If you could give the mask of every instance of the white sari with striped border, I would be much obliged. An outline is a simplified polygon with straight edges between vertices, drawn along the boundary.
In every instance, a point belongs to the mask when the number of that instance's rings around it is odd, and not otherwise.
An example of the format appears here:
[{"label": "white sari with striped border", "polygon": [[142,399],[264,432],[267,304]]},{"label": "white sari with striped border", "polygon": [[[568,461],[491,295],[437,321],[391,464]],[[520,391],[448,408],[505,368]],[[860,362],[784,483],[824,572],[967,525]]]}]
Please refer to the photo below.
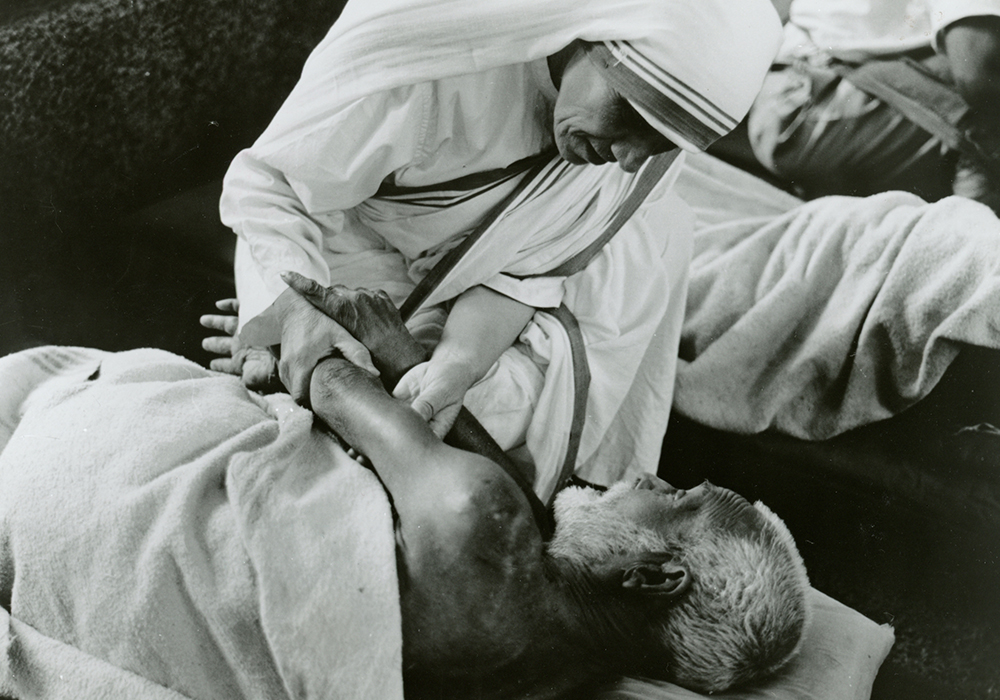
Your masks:
[{"label": "white sari with striped border", "polygon": [[[653,94],[622,92],[651,123],[687,150],[699,150],[732,127],[745,114],[777,48],[781,29],[769,0],[520,0],[489,4],[447,0],[368,0],[349,2],[340,18],[306,63],[300,81],[259,140],[233,162],[222,200],[223,219],[242,237],[236,255],[242,327],[284,289],[277,273],[290,268],[321,282],[386,289],[398,304],[418,280],[525,178],[498,171],[551,146],[552,85],[545,89],[546,58],[575,41],[616,41],[612,74],[649,87]],[[479,283],[538,308],[565,309],[537,315],[518,342],[468,395],[465,403],[506,449],[525,442],[536,471],[536,490],[545,499],[561,484],[568,460],[581,477],[601,483],[655,469],[669,411],[691,244],[692,216],[680,199],[670,193],[670,172],[586,268],[570,276],[545,274],[592,245],[616,216],[638,179],[614,166],[572,166],[557,160],[550,164],[439,285],[424,305],[429,310]],[[411,127],[462,110],[470,117],[455,122],[457,135],[493,120],[509,157],[489,161],[498,183],[448,187],[448,183],[479,171],[476,167],[420,168],[442,160],[427,149],[426,132]],[[421,90],[437,90],[450,81],[484,100],[433,101],[428,112],[411,107]],[[421,340],[431,343],[443,319],[426,310],[410,323]],[[370,119],[384,119],[387,130],[360,144],[350,141]],[[490,95],[482,86],[514,84],[516,94]],[[531,115],[522,126],[505,121],[511,113]],[[581,384],[581,350],[585,346],[588,381]],[[357,163],[366,181],[360,186],[349,174]],[[433,146],[448,148],[446,135]]]}]

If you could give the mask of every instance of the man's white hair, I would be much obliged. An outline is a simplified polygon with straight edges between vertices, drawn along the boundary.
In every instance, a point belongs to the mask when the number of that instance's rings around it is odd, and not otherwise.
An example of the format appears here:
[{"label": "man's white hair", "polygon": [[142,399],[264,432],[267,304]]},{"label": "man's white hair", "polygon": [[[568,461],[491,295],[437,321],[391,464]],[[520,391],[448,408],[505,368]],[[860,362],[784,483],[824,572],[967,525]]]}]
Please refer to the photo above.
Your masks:
[{"label": "man's white hair", "polygon": [[[663,677],[699,692],[718,692],[770,676],[786,664],[799,650],[809,616],[807,597],[809,585],[805,567],[786,525],[760,501],[752,506],[731,492],[720,490],[720,496],[705,512],[705,526],[675,537],[637,526],[613,509],[600,507],[600,498],[588,490],[575,490],[560,495],[556,502],[557,532],[548,549],[551,554],[590,568],[612,555],[643,551],[672,553],[678,562],[686,565],[693,580],[688,590],[661,614],[649,615],[654,634],[671,660]],[[615,485],[607,494],[612,502],[616,493],[629,487]]]},{"label": "man's white hair", "polygon": [[790,661],[800,648],[810,611],[807,601],[809,583],[804,565],[787,526],[769,509],[758,501],[753,506],[766,523],[755,535],[747,536],[739,532],[707,531],[699,541],[682,543],[681,559],[689,566],[694,578],[692,586],[671,611],[662,629],[662,637],[674,660],[670,675],[680,684],[704,692],[717,692],[772,675]]}]

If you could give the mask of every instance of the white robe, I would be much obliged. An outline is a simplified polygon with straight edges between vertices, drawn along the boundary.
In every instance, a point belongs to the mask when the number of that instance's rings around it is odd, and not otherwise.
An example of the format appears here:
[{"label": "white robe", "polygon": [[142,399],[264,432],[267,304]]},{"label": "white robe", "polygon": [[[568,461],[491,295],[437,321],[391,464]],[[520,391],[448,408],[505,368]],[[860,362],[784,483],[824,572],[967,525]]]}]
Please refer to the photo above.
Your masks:
[{"label": "white robe", "polygon": [[[500,4],[460,0],[352,0],[304,66],[300,80],[256,144],[236,160],[226,180],[222,217],[246,241],[238,248],[239,293],[245,300],[244,321],[280,290],[274,274],[288,268],[328,281],[383,287],[398,300],[413,279],[489,211],[518,182],[509,178],[459,207],[414,216],[416,203],[373,198],[383,185],[440,185],[458,177],[509,166],[550,146],[551,103],[554,97],[545,59],[577,41],[630,43],[620,62],[644,86],[642,104],[656,107],[655,128],[681,134],[708,126],[718,134],[714,108],[737,122],[746,114],[777,49],[781,26],[769,0],[508,0]],[[655,469],[669,410],[693,223],[689,209],[668,190],[680,160],[585,271],[570,278],[518,278],[547,272],[598,237],[637,179],[613,166],[569,168],[521,206],[496,222],[427,304],[439,303],[473,285],[487,284],[510,296],[539,305],[562,303],[575,315],[580,327],[560,311],[559,331],[538,313],[517,347],[506,353],[487,380],[493,388],[470,391],[466,403],[506,448],[524,442],[536,469],[536,490],[546,499],[569,469],[600,483]],[[464,189],[443,193],[457,204]],[[576,358],[569,373],[566,353]]]},{"label": "white robe", "polygon": [[[361,99],[331,113],[281,112],[256,145],[238,156],[227,175],[221,207],[223,220],[238,233],[237,282],[242,325],[265,309],[284,288],[278,273],[291,269],[322,282],[386,289],[398,305],[436,262],[518,186],[521,176],[469,190],[464,183],[431,191],[413,190],[504,167],[551,147],[551,111],[556,93],[543,60],[388,90]],[[603,483],[655,469],[671,401],[677,341],[682,317],[693,222],[686,205],[669,191],[678,160],[608,246],[581,272],[570,277],[527,277],[552,269],[586,247],[608,224],[639,178],[614,166],[574,166],[554,161],[544,188],[514,207],[491,228],[424,305],[426,310],[480,283],[537,308],[569,307],[579,324],[591,374],[576,464],[580,477]],[[550,316],[540,313],[490,373],[467,394],[466,404],[507,450],[526,445],[536,472],[536,489],[546,499],[560,483],[574,419],[574,372],[568,336]],[[412,320],[420,338],[434,337],[443,318],[425,312]],[[325,137],[301,137],[304,122],[323,119]]]}]

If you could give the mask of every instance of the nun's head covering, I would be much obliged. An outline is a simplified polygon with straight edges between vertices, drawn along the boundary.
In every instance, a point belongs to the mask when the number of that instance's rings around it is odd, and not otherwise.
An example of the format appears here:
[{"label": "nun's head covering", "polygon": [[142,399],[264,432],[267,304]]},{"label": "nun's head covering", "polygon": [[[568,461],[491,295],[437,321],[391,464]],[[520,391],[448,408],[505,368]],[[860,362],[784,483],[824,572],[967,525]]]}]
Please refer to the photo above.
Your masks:
[{"label": "nun's head covering", "polygon": [[753,46],[757,34],[731,30],[704,13],[689,12],[686,17],[679,17],[675,31],[630,41],[607,41],[583,44],[587,55],[611,86],[625,97],[635,109],[649,124],[675,144],[688,151],[703,151],[717,139],[731,132],[746,115],[760,87],[760,79],[771,60]]},{"label": "nun's head covering", "polygon": [[406,85],[483,71],[551,56],[577,40],[587,41],[587,52],[615,88],[625,96],[649,123],[673,142],[689,150],[701,150],[732,129],[746,115],[781,42],[781,23],[770,0],[350,0],[328,35],[311,54],[300,81],[275,119],[281,123],[284,112],[293,131],[321,126],[315,121],[294,124],[297,107],[308,100],[309,113],[319,118],[369,94]]},{"label": "nun's head covering", "polygon": [[625,97],[646,121],[674,143],[688,150],[702,150],[734,128],[748,112],[773,57],[781,31],[770,11],[758,3],[738,0],[660,0],[657,5],[656,19],[647,36],[630,40],[610,39],[586,45],[587,54],[612,86]]}]

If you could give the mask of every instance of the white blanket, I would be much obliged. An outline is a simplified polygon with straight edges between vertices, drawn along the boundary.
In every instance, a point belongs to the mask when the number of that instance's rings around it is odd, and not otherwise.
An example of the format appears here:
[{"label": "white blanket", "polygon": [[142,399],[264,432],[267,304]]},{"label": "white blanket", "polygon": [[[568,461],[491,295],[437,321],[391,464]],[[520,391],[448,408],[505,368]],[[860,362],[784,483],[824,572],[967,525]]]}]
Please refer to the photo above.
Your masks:
[{"label": "white blanket", "polygon": [[10,606],[0,619],[0,694],[22,698],[261,698],[301,697],[402,699],[401,631],[391,511],[378,479],[350,459],[329,436],[313,429],[312,415],[283,395],[262,398],[248,393],[236,378],[218,375],[166,352],[145,350],[116,354],[70,348],[41,348],[0,359],[0,601]]},{"label": "white blanket", "polygon": [[1000,349],[1000,220],[985,206],[954,196],[931,205],[910,194],[891,192],[867,198],[831,197],[804,203],[706,155],[690,156],[675,188],[698,215],[695,249],[673,406],[685,415],[717,428],[750,434],[773,428],[801,438],[820,439],[897,414],[928,394],[965,343]]}]

